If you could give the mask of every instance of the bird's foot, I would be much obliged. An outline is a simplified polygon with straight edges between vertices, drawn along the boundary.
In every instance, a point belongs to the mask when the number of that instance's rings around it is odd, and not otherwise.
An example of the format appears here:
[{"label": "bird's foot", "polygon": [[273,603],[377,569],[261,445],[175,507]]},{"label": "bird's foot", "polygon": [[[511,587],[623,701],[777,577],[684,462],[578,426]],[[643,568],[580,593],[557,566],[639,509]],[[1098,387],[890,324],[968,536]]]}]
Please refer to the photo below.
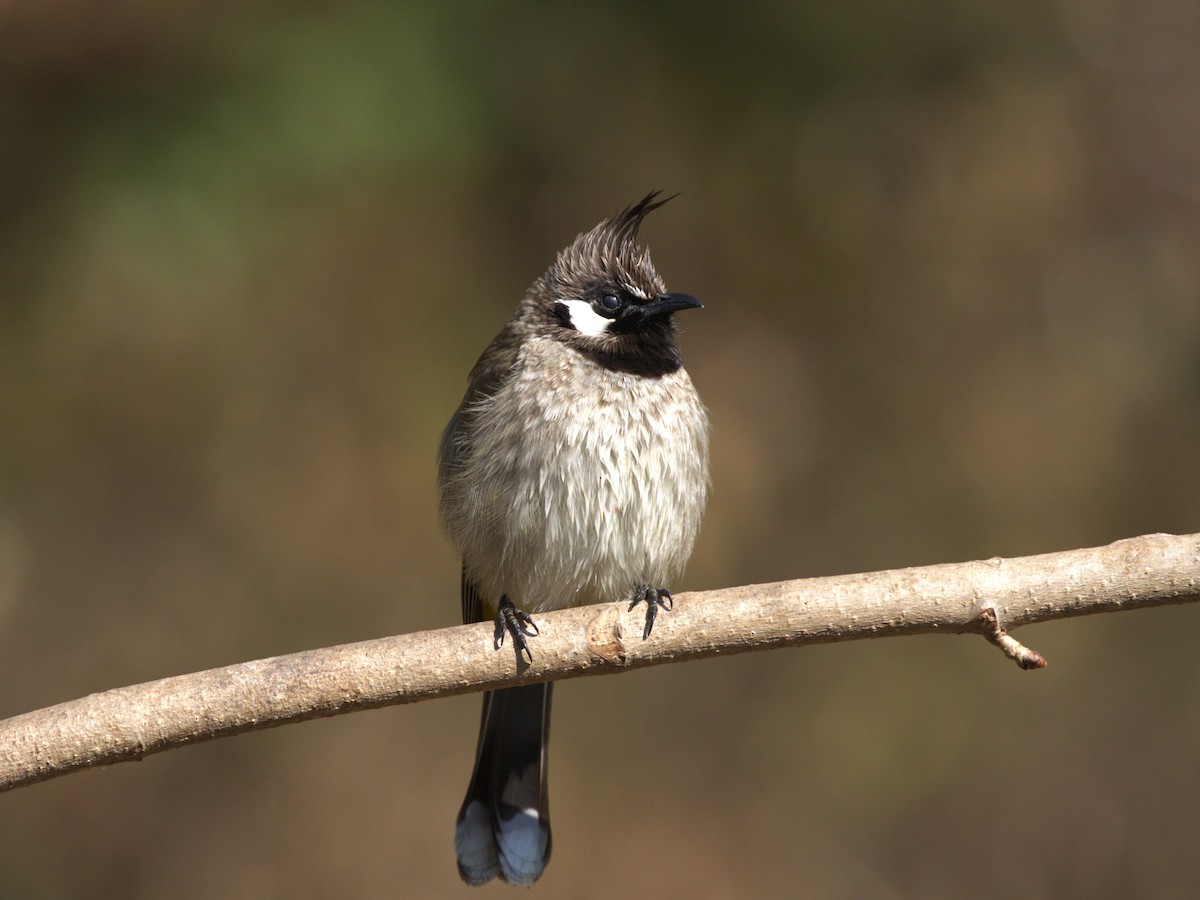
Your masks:
[{"label": "bird's foot", "polygon": [[644,641],[650,635],[656,618],[657,612],[660,607],[666,611],[670,611],[673,606],[672,596],[668,589],[664,587],[654,588],[647,584],[640,584],[635,589],[629,608],[630,612],[640,603],[645,602],[647,606],[643,637]]},{"label": "bird's foot", "polygon": [[504,644],[506,635],[511,635],[517,655],[528,663],[532,663],[532,656],[526,638],[540,633],[536,625],[529,614],[517,608],[506,596],[502,596],[498,607],[498,611],[495,619],[494,646],[497,650]]}]

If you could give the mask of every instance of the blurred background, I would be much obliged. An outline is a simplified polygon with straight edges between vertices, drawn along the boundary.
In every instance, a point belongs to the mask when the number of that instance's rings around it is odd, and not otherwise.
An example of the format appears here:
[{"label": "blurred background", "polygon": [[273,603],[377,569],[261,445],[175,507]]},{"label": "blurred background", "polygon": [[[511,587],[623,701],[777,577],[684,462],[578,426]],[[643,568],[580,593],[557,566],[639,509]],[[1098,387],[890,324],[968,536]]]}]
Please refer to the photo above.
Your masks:
[{"label": "blurred background", "polygon": [[[683,354],[713,417],[714,495],[684,590],[1091,546],[1146,532],[1200,531],[1200,7],[1193,0],[809,4],[395,3],[7,0],[0,4],[0,705],[7,716],[104,689],[275,654],[457,623],[458,563],[437,525],[433,456],[471,365],[529,285],[576,234],[654,189],[683,192],[642,230],[669,286],[702,297],[708,308],[681,321]],[[1181,607],[1046,624],[1018,632],[1051,666],[1025,674],[976,637],[907,638],[758,654],[563,684],[557,693],[553,749],[554,861],[536,889],[546,896],[1102,897],[1194,895],[1200,883],[1200,609]],[[455,874],[451,830],[474,754],[478,696],[340,717],[216,742],[26,788],[0,798],[0,897],[185,897],[470,896]]]}]

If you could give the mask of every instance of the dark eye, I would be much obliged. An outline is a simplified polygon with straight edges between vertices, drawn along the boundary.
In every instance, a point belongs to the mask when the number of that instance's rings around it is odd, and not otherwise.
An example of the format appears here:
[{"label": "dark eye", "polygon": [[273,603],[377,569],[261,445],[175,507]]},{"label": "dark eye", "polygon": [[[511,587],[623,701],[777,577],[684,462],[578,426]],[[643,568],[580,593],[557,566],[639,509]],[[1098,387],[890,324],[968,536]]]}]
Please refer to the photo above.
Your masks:
[{"label": "dark eye", "polygon": [[620,307],[621,303],[620,299],[615,293],[605,293],[600,299],[600,304],[605,310],[614,311]]}]

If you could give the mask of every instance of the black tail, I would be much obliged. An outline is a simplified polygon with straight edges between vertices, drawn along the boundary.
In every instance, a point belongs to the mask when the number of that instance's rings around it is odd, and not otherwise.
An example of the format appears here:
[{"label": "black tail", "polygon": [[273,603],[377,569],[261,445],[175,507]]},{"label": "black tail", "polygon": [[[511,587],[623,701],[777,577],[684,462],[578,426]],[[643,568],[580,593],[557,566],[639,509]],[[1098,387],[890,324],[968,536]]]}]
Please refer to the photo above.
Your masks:
[{"label": "black tail", "polygon": [[470,885],[481,885],[497,875],[514,885],[529,886],[541,876],[551,854],[551,836],[548,812],[547,771],[547,751],[552,683],[545,683],[489,692],[484,695],[481,726],[474,772],[457,819],[455,841],[460,876]]}]

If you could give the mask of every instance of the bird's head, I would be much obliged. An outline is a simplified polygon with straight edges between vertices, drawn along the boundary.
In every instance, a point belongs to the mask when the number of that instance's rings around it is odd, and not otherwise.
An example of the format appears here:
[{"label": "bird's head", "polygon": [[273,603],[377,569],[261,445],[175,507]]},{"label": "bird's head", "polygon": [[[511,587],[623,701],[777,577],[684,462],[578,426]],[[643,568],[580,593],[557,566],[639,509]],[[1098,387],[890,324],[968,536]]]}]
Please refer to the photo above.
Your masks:
[{"label": "bird's head", "polygon": [[664,375],[681,367],[671,315],[681,310],[702,307],[700,302],[689,295],[668,292],[644,245],[638,241],[638,230],[645,216],[671,199],[657,200],[657,191],[582,235],[560,253],[555,263],[530,292],[537,311],[555,339],[565,342],[609,368],[646,375]]}]

